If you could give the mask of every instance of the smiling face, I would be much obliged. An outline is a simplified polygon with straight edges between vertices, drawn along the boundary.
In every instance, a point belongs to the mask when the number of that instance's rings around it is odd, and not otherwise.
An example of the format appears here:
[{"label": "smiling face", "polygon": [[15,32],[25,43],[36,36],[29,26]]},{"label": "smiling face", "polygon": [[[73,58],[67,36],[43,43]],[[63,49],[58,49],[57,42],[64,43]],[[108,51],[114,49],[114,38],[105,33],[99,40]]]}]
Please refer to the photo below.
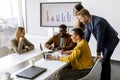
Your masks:
[{"label": "smiling face", "polygon": [[78,16],[78,12],[79,12],[75,7],[73,10],[74,15],[77,16]]},{"label": "smiling face", "polygon": [[79,13],[78,15],[80,16],[78,16],[81,23],[82,22],[85,26],[86,24],[91,22],[91,15],[87,9],[82,9]]},{"label": "smiling face", "polygon": [[64,37],[66,33],[67,32],[65,28],[59,28],[60,37]]},{"label": "smiling face", "polygon": [[84,15],[85,16],[79,15],[79,16],[80,23],[81,21],[84,25],[88,23],[89,21],[89,17]]}]

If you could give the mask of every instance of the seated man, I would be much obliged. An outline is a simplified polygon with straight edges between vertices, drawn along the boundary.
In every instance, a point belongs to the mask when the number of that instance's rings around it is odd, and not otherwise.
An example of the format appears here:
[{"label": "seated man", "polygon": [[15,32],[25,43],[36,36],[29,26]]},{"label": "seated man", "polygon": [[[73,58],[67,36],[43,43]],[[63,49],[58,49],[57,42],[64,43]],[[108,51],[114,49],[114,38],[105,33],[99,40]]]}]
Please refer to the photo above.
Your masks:
[{"label": "seated man", "polygon": [[[66,28],[67,30],[67,26],[63,24],[59,26],[59,33],[55,35],[53,35],[53,37],[48,40],[45,44],[45,47],[49,49],[54,51],[55,50],[66,50],[64,51],[68,50],[72,50],[73,49],[75,45],[72,41],[71,39],[71,35],[65,32],[67,32]],[[54,46],[52,46],[53,43]]]},{"label": "seated man", "polygon": [[[77,28],[76,28],[72,30],[72,34],[71,39],[72,37],[73,42],[77,43],[76,47],[71,51],[73,52],[70,52],[68,56],[59,57],[53,56],[49,56],[48,59],[57,60],[59,60],[63,62],[68,62],[71,64],[65,68],[58,73],[57,78],[59,80],[76,80],[81,78],[88,74],[91,69],[91,68],[93,64],[93,62],[90,49],[87,42],[83,37],[83,33],[84,34],[82,30],[83,29]],[[63,54],[68,54],[68,53],[67,51],[63,51]]]}]

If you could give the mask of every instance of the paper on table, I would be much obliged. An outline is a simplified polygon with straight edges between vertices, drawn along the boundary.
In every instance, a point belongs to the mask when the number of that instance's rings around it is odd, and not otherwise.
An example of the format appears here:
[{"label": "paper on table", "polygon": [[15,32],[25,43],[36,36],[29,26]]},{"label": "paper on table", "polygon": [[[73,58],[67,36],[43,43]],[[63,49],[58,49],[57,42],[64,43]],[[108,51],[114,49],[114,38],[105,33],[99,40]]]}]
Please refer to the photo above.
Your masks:
[{"label": "paper on table", "polygon": [[61,56],[59,57],[67,56],[67,54],[61,54],[61,51],[57,51],[53,53],[52,56],[58,56],[56,57]]}]

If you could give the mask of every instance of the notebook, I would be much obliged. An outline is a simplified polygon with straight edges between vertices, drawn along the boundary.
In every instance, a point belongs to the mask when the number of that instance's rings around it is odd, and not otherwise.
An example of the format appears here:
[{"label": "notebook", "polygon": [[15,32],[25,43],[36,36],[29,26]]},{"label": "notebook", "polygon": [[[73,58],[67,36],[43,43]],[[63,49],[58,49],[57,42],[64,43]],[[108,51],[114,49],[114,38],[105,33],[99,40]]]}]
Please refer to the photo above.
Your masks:
[{"label": "notebook", "polygon": [[41,74],[47,70],[46,68],[36,67],[37,66],[32,66],[22,71],[15,75],[18,77],[29,79],[32,79],[36,77]]}]

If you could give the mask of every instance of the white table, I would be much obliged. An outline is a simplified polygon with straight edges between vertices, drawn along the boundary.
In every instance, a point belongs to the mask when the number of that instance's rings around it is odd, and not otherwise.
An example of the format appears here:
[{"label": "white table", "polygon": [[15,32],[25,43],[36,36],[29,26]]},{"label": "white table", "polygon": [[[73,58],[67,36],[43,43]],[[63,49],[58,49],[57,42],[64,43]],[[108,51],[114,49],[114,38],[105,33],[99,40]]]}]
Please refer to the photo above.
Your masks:
[{"label": "white table", "polygon": [[[63,62],[61,62],[57,60],[46,60],[42,59],[38,61],[35,63],[35,66],[46,68],[47,68],[47,71],[43,73],[34,79],[35,80],[45,80],[46,79],[53,74],[60,70],[68,64],[69,63]],[[27,80],[29,79],[20,78],[15,76],[16,72],[14,75],[14,77],[15,75],[14,80]],[[29,66],[17,72],[18,73],[23,70],[29,67]],[[56,54],[57,54],[57,53],[56,52]]]},{"label": "white table", "polygon": [[41,54],[41,51],[38,49],[33,50],[22,54],[20,54],[16,53],[8,55],[4,57],[0,58],[0,73],[8,69],[21,63],[29,59]]},{"label": "white table", "polygon": [[[38,61],[37,61],[35,65],[39,67],[47,68],[47,71],[43,73],[34,79],[35,80],[43,80],[47,79],[47,78],[61,69],[67,65],[68,63],[57,61],[59,60],[46,60],[42,59]],[[30,79],[26,79],[18,77],[17,77],[14,75],[15,76],[14,79],[15,80],[28,80]],[[17,72],[18,73],[23,70],[29,67],[29,66]],[[15,74],[16,74],[16,73],[15,72]]]}]

